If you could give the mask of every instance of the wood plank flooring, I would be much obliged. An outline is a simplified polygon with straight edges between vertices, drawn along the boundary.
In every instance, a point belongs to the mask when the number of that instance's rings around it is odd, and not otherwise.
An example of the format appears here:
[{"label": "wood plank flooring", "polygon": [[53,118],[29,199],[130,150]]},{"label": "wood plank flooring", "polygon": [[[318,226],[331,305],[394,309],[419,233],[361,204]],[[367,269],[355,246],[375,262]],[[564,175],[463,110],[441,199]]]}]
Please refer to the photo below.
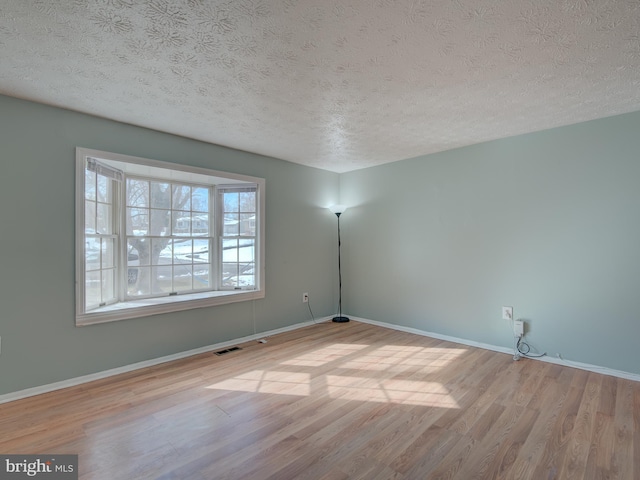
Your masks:
[{"label": "wood plank flooring", "polygon": [[0,406],[0,453],[78,453],[81,479],[325,479],[521,479],[640,479],[640,383],[528,359],[514,362],[512,356],[354,322],[343,324],[323,323],[269,338],[266,344],[254,342],[242,345],[242,350],[220,357],[207,353]]}]

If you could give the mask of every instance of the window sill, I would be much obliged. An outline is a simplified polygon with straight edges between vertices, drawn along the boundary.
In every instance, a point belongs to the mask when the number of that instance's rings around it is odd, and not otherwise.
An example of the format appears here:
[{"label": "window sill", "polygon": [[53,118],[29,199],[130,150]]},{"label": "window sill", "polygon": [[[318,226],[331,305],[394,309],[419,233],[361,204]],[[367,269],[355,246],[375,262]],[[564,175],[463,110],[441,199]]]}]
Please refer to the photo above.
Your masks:
[{"label": "window sill", "polygon": [[265,297],[264,290],[255,290],[245,291],[223,291],[205,292],[157,298],[150,298],[117,303],[99,308],[87,313],[76,314],[76,326],[84,326],[96,324],[174,312],[198,308],[202,308],[257,299]]}]

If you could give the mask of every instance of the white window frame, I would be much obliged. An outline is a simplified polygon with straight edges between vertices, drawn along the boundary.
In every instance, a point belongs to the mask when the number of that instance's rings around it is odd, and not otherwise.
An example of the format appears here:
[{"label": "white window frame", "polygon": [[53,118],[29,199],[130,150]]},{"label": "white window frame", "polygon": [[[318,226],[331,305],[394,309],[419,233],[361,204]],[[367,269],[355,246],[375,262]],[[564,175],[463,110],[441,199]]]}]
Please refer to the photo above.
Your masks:
[{"label": "white window frame", "polygon": [[[128,181],[154,182],[159,180],[163,183],[171,184],[171,190],[176,185],[187,186],[191,188],[205,188],[209,191],[207,203],[209,207],[208,224],[213,228],[209,228],[209,235],[204,236],[194,235],[179,235],[172,231],[167,235],[155,236],[150,234],[144,235],[133,235],[128,231],[125,218],[121,219],[122,242],[129,244],[129,240],[145,238],[151,243],[155,240],[170,240],[174,242],[181,240],[206,240],[208,244],[209,258],[209,288],[191,288],[189,292],[182,292],[181,295],[216,290],[214,280],[211,276],[215,272],[211,268],[216,257],[216,252],[213,245],[215,238],[213,231],[214,224],[213,205],[212,200],[214,191],[218,186],[188,183],[184,181],[178,181],[174,178],[152,178],[135,175],[128,175],[124,182],[124,188],[128,189]],[[123,289],[120,296],[126,302],[146,298],[156,298],[163,295],[149,291],[143,295],[130,296],[128,289]],[[134,267],[127,265],[128,275],[131,270],[148,268],[151,273],[155,265],[150,264],[143,266]],[[171,257],[171,262],[161,266],[170,268],[172,271],[181,264],[175,262],[175,256]],[[148,214],[155,209],[149,205],[145,207],[132,207],[136,210],[146,210]],[[174,209],[174,205],[170,204],[167,208],[170,212],[170,216],[176,213],[185,213]],[[130,209],[130,205],[124,205],[123,211]],[[121,247],[126,250],[128,256],[128,248],[123,245]],[[177,296],[178,292],[173,292],[169,294]],[[128,197],[127,189],[123,197]],[[120,280],[125,279],[120,272]],[[153,275],[148,275],[150,280]],[[197,212],[190,210],[192,214]],[[129,262],[123,261],[123,265]],[[159,264],[154,268],[160,268]],[[251,183],[252,188],[256,186]],[[121,255],[126,252],[122,250]]]},{"label": "white window frame", "polygon": [[[264,298],[265,292],[265,180],[261,178],[148,159],[78,147],[76,154],[76,325],[81,326],[140,317]],[[139,299],[128,299],[124,294],[125,290],[123,269],[127,270],[126,255],[126,234],[124,228],[116,229],[118,248],[116,269],[120,271],[116,285],[119,297],[115,303],[104,306],[85,312],[85,170],[87,158],[93,158],[113,168],[122,170],[127,175],[166,179],[180,182],[220,186],[238,185],[240,187],[251,185],[256,187],[256,202],[257,222],[255,234],[256,248],[255,286],[248,289],[223,289],[218,286],[216,265],[220,256],[217,247],[213,253],[212,290],[198,292]],[[213,245],[217,244],[220,233],[216,219],[211,227],[214,237]],[[214,209],[214,218],[218,217],[215,192],[211,197],[210,208]],[[116,216],[124,210],[123,202],[115,201]],[[124,216],[113,221],[123,222]],[[124,190],[124,183],[120,188]]]},{"label": "white window frame", "polygon": [[[222,220],[216,224],[218,228],[216,241],[216,245],[221,253],[219,257],[224,259],[224,246],[225,240],[236,240],[240,242],[246,240],[257,242],[257,233],[253,235],[243,233],[241,228],[242,216],[247,214],[247,212],[241,213],[241,205],[236,213],[241,217],[238,218],[239,224],[238,232],[236,234],[228,235],[224,232],[225,223],[224,220],[225,213],[231,213],[225,211],[222,198],[225,193],[239,193],[247,187],[237,185],[220,185],[216,193],[216,203],[215,205],[217,218]],[[220,274],[217,278],[220,290],[232,290],[242,288],[237,286],[225,286],[223,279]],[[236,263],[238,268],[243,263],[253,263],[250,261],[241,261],[239,257],[231,261],[231,263]],[[219,270],[218,273],[221,274],[223,270]],[[222,260],[221,263],[227,263]]]}]

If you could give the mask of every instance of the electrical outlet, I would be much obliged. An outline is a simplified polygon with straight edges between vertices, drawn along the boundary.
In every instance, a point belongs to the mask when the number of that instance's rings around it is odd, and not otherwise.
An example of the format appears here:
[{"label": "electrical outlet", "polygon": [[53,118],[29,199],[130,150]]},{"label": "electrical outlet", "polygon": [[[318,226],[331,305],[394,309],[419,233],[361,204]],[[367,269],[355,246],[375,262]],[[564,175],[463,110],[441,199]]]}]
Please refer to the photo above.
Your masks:
[{"label": "electrical outlet", "polygon": [[513,323],[513,327],[514,335],[516,338],[520,338],[524,336],[524,322],[521,320],[515,320]]},{"label": "electrical outlet", "polygon": [[308,303],[309,299],[309,294],[307,293],[303,293],[303,303]]},{"label": "electrical outlet", "polygon": [[505,320],[513,320],[513,307],[509,306],[503,306],[502,309],[502,318]]}]

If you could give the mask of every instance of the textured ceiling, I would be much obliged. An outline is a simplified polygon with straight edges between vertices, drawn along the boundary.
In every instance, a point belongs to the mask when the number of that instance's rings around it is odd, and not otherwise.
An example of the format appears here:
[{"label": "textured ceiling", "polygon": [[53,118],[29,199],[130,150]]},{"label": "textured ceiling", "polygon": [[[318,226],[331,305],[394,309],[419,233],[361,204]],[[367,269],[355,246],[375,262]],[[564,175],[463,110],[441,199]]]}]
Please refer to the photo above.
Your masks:
[{"label": "textured ceiling", "polygon": [[632,111],[640,110],[640,0],[226,0],[0,0],[0,93],[41,102],[329,170],[342,172],[514,135]]}]

